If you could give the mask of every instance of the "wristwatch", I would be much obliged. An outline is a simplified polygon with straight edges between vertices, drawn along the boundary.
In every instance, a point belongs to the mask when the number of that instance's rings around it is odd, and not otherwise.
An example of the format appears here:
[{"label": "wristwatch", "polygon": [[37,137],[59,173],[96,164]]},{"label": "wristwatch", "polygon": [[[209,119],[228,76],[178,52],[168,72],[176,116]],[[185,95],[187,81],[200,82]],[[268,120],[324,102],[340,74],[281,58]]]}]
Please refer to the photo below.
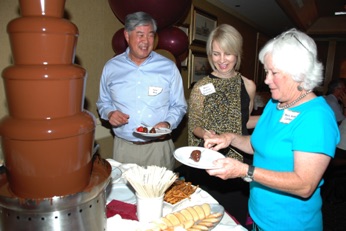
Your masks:
[{"label": "wristwatch", "polygon": [[243,180],[247,182],[252,182],[253,180],[253,176],[255,168],[254,166],[250,165],[249,166],[248,171],[246,175],[246,176],[243,177]]}]

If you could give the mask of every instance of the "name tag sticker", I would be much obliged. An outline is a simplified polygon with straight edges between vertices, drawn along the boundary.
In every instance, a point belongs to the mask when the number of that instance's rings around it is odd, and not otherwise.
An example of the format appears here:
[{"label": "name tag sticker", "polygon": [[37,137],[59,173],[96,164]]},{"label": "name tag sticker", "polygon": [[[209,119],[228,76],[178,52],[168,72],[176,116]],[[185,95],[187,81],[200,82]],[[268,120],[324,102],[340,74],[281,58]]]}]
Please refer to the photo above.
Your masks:
[{"label": "name tag sticker", "polygon": [[209,83],[200,87],[199,88],[202,94],[205,95],[209,95],[216,92],[214,87],[212,83]]},{"label": "name tag sticker", "polygon": [[155,96],[161,93],[163,89],[160,87],[149,87],[149,90],[148,95],[151,96]]},{"label": "name tag sticker", "polygon": [[289,124],[292,121],[301,113],[293,111],[292,111],[288,109],[285,109],[283,115],[280,120],[281,123]]}]

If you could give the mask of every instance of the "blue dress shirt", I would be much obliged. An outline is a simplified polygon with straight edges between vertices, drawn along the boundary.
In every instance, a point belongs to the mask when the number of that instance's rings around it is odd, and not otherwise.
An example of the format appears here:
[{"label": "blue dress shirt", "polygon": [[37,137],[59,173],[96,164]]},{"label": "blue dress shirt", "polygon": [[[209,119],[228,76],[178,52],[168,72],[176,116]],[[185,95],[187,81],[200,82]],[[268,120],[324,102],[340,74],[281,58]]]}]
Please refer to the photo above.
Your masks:
[{"label": "blue dress shirt", "polygon": [[108,120],[108,114],[112,111],[119,110],[124,113],[129,115],[129,123],[122,126],[112,128],[115,135],[129,141],[144,141],[144,137],[138,137],[132,132],[143,122],[151,126],[161,122],[166,121],[170,123],[171,129],[175,129],[181,121],[187,110],[187,105],[184,94],[182,78],[174,62],[153,51],[145,61],[139,66],[134,63],[129,57],[129,47],[125,52],[112,58],[105,64],[100,81],[100,90],[97,105],[99,113],[102,119]]}]

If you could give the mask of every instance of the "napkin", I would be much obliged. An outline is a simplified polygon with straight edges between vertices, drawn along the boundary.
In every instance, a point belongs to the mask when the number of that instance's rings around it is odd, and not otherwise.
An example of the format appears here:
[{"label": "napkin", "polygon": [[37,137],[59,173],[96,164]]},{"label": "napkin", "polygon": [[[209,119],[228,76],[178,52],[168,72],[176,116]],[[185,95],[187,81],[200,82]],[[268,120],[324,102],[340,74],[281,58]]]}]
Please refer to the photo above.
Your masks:
[{"label": "napkin", "polygon": [[118,214],[119,215],[124,219],[135,220],[137,221],[138,219],[136,213],[136,209],[137,211],[136,205],[131,204],[124,202],[116,200],[112,200],[111,202],[107,204],[106,209],[106,217],[109,218],[114,216]]}]

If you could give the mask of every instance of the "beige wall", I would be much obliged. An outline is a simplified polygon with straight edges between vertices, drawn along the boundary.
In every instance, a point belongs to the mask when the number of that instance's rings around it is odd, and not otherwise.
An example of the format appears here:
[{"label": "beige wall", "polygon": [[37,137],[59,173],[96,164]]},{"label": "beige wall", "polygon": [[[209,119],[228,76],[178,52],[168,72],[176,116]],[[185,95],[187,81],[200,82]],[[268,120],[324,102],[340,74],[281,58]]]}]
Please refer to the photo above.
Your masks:
[{"label": "beige wall", "polygon": [[[65,11],[65,16],[79,28],[79,36],[77,44],[76,57],[76,62],[86,69],[88,73],[86,88],[86,100],[88,103],[88,109],[97,117],[96,105],[95,105],[98,95],[98,91],[99,81],[103,66],[107,60],[111,58],[114,54],[112,47],[111,40],[114,33],[123,26],[116,18],[109,7],[108,0],[66,0]],[[257,31],[253,28],[204,0],[193,0],[193,4],[197,7],[202,9],[218,17],[218,23],[227,23],[233,25],[241,32],[244,37],[244,54],[241,71],[246,76],[253,79],[256,47],[256,41]],[[10,20],[20,17],[18,1],[12,0],[0,0],[0,72],[11,64],[11,55],[10,44],[6,28]],[[96,136],[97,141],[100,145],[100,154],[106,158],[111,157],[112,143],[112,138],[108,130],[99,125],[96,129]],[[187,145],[186,118],[182,123],[174,134],[174,139],[177,147]],[[6,103],[3,81],[0,81],[0,119],[8,114]],[[185,95],[187,100],[191,91],[187,87],[188,71],[183,68],[182,73],[185,90]],[[189,14],[181,23],[190,24]],[[191,45],[191,49],[205,49],[202,47],[197,48]]]},{"label": "beige wall", "polygon": [[[86,99],[89,110],[97,117],[96,106],[95,104],[97,99],[99,80],[102,69],[106,61],[114,55],[111,45],[111,40],[114,32],[123,25],[116,19],[109,6],[108,0],[66,0],[65,9],[65,17],[77,26],[79,30],[79,36],[77,44],[76,57],[76,62],[86,69],[88,74],[85,92],[86,92]],[[11,65],[11,55],[10,44],[6,28],[10,20],[20,17],[19,5],[18,1],[12,0],[0,0],[0,71],[2,72],[7,66]],[[106,157],[111,155],[112,144],[110,134],[107,130],[103,131],[100,127],[97,132],[99,138],[100,148]],[[8,114],[6,103],[3,81],[1,79],[0,84],[0,119]]]}]

